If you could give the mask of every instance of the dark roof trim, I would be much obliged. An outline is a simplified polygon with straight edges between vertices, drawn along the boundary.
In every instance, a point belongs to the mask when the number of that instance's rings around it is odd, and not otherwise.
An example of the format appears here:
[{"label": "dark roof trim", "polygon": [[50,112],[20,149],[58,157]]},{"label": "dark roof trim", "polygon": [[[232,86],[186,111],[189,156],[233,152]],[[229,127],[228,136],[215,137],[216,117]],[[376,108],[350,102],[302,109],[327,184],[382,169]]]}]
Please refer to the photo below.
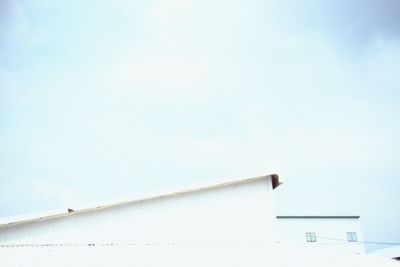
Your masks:
[{"label": "dark roof trim", "polygon": [[325,219],[332,218],[342,218],[357,219],[361,217],[359,216],[276,216],[277,219],[286,219],[293,218],[306,219],[323,218],[321,219],[327,218]]},{"label": "dark roof trim", "polygon": [[270,176],[272,181],[272,185],[273,189],[274,189],[280,185],[281,184],[283,183],[279,181],[279,176],[277,174],[273,174],[271,175]]}]

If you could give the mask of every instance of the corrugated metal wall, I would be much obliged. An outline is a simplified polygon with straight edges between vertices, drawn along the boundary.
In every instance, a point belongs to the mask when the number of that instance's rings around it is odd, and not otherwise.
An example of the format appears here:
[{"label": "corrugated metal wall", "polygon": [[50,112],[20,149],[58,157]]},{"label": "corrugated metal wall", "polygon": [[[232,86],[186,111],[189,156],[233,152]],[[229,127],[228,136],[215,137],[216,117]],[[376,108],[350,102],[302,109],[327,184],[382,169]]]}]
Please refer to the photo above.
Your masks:
[{"label": "corrugated metal wall", "polygon": [[68,215],[68,216],[7,227],[0,229],[0,243],[8,243],[125,243],[144,244],[148,243],[161,244],[176,242],[197,243],[202,242],[206,243],[231,242],[239,243],[258,242],[274,242],[276,238],[276,221],[274,204],[272,194],[272,185],[269,177],[264,179],[205,190],[193,193],[179,194],[175,196],[159,198],[115,207]]}]

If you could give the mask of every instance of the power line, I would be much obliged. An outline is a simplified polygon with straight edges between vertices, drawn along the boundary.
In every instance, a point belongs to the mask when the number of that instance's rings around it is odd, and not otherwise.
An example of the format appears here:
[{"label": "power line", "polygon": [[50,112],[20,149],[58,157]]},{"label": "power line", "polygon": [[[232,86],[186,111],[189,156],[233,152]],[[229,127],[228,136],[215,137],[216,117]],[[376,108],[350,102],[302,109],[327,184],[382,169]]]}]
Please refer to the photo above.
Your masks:
[{"label": "power line", "polygon": [[[390,242],[371,241],[357,241],[353,243],[357,243],[372,244],[389,245],[400,245],[400,243]],[[337,238],[325,237],[318,236],[319,239],[324,239],[340,241],[348,242],[348,240],[342,239]]]}]

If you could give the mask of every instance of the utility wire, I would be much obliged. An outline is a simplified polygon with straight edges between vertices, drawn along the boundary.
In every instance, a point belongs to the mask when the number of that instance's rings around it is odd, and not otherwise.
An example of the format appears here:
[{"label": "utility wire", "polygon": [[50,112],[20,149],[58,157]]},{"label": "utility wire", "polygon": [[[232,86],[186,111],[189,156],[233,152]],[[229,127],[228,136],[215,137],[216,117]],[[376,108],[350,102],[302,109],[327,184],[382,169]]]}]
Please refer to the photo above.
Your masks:
[{"label": "utility wire", "polygon": [[[369,244],[373,244],[390,245],[400,245],[400,243],[390,242],[386,242],[370,241],[356,241],[353,243],[360,243]],[[340,241],[348,242],[349,241],[344,239],[334,238],[328,237],[318,236],[319,239],[324,239]]]}]

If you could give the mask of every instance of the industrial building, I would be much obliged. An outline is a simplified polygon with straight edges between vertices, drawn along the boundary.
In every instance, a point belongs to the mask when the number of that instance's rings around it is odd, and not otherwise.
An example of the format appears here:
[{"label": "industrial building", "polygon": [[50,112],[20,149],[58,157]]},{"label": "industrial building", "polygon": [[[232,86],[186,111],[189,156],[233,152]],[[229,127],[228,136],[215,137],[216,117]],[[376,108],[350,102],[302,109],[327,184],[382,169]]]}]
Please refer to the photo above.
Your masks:
[{"label": "industrial building", "polygon": [[159,244],[182,243],[194,243],[205,242],[209,243],[228,242],[240,243],[253,242],[274,242],[277,237],[275,205],[272,192],[279,184],[279,179],[277,175],[262,176],[236,180],[232,180],[182,189],[175,191],[143,196],[114,203],[107,203],[99,206],[78,208],[70,207],[60,212],[24,218],[6,219],[0,222],[0,242],[8,244],[22,244],[73,243],[86,244],[109,243]]},{"label": "industrial building", "polygon": [[[345,251],[349,254],[363,253],[362,237],[357,216],[336,217],[308,216],[276,216],[273,192],[281,183],[277,174],[221,181],[210,184],[197,185],[161,193],[145,195],[123,200],[101,203],[92,206],[76,207],[69,207],[59,211],[11,218],[0,219],[0,266],[131,266],[135,265],[158,266],[163,265],[186,266],[262,266],[271,261],[275,262],[275,266],[287,266],[287,253],[294,254],[300,260],[308,261],[308,252],[303,250],[311,247],[328,247],[337,252]],[[324,241],[323,236],[341,239],[347,239],[346,243],[336,240]],[[298,246],[287,252],[286,244]]]}]

